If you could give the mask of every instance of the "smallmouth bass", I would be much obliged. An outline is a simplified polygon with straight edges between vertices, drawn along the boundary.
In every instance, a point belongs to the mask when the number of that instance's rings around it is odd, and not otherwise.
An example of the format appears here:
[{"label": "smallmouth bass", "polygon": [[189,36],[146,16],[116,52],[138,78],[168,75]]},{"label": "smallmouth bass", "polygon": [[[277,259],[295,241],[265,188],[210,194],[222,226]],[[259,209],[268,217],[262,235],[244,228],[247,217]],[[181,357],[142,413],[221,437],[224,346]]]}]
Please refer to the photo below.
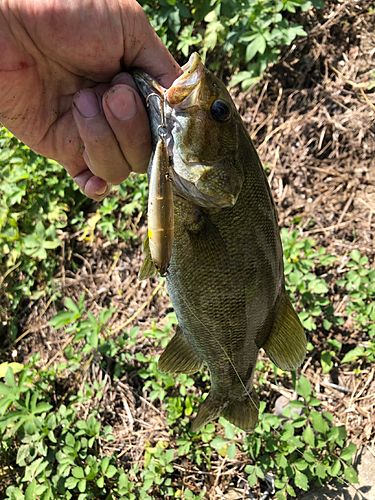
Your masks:
[{"label": "smallmouth bass", "polygon": [[[164,119],[167,132],[164,138],[169,157],[173,190],[174,230],[172,253],[166,274],[168,290],[178,321],[176,332],[159,359],[159,369],[164,372],[193,374],[207,364],[211,378],[211,391],[200,407],[191,428],[195,432],[220,415],[246,432],[254,430],[258,418],[259,400],[252,383],[259,350],[263,348],[271,360],[283,370],[295,370],[302,364],[306,351],[306,337],[299,319],[285,291],[283,267],[283,256],[275,207],[264,171],[244,124],[224,84],[205,68],[198,54],[193,54],[186,65],[182,67],[183,73],[168,90],[163,88],[147,74],[136,70],[134,77],[140,91],[146,99],[151,94],[157,94],[163,102],[163,119],[158,99],[148,99],[149,113],[155,153],[159,138],[158,129]],[[155,275],[157,270],[150,254],[149,239],[147,235],[143,245],[144,260],[138,279],[145,279]],[[151,180],[153,166],[158,158],[152,157],[147,175]]]}]

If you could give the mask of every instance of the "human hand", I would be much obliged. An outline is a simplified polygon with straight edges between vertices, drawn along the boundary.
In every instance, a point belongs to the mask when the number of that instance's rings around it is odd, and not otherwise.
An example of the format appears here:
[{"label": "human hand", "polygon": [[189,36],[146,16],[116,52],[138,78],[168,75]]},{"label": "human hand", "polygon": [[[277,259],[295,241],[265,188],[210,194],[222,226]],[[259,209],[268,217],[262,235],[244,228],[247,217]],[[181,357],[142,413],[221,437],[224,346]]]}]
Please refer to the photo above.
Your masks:
[{"label": "human hand", "polygon": [[146,110],[130,74],[121,72],[133,66],[142,68],[167,88],[180,75],[181,70],[151,27],[140,5],[134,0],[98,0],[91,2],[84,0],[10,0],[0,4],[0,122],[34,151],[60,162],[86,195],[99,201],[109,192],[109,183],[118,184],[133,171],[140,173],[146,171],[151,149],[150,129]]}]

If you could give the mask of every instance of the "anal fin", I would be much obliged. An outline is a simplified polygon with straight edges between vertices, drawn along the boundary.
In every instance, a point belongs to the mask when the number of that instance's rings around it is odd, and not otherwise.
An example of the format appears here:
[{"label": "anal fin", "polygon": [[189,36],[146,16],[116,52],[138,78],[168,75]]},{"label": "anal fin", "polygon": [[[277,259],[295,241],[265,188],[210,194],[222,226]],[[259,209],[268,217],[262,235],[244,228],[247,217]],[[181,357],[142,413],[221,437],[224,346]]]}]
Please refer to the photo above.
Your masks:
[{"label": "anal fin", "polygon": [[307,341],[303,327],[290,301],[285,289],[281,297],[280,306],[274,324],[272,331],[266,343],[262,346],[265,351],[274,364],[283,370],[296,370],[302,363],[305,358]]},{"label": "anal fin", "polygon": [[170,373],[182,373],[191,374],[200,370],[203,364],[202,360],[185,337],[180,326],[177,326],[175,335],[170,341],[161,356],[158,363],[158,368],[161,372]]}]

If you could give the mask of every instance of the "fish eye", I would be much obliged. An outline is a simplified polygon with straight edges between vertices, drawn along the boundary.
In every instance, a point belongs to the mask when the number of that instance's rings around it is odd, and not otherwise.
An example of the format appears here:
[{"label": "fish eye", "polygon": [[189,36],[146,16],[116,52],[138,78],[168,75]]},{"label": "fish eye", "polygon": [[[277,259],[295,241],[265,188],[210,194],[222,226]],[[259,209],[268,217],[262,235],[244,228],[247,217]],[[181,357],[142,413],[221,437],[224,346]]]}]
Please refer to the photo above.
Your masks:
[{"label": "fish eye", "polygon": [[228,120],[230,118],[231,112],[230,108],[227,102],[219,99],[213,102],[210,108],[211,116],[212,114],[213,119],[219,122],[224,122]]}]

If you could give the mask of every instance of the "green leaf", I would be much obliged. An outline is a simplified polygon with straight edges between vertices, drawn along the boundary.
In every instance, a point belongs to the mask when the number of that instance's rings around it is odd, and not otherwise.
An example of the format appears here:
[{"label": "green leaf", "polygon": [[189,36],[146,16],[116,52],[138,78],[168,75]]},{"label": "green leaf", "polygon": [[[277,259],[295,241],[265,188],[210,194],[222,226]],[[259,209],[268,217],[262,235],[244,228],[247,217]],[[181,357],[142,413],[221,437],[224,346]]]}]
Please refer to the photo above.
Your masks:
[{"label": "green leaf", "polygon": [[350,482],[353,483],[359,483],[358,477],[356,471],[351,467],[345,467],[344,470],[345,479]]},{"label": "green leaf", "polygon": [[357,447],[354,443],[350,442],[348,446],[341,451],[340,458],[346,461],[351,461],[352,458],[354,454],[357,450]]},{"label": "green leaf", "polygon": [[320,294],[324,294],[328,292],[328,288],[326,283],[323,280],[319,279],[311,282],[309,286],[310,290],[314,293]]},{"label": "green leaf", "polygon": [[266,41],[263,35],[259,34],[247,47],[246,52],[246,57],[245,55],[246,62],[248,62],[252,60],[257,53],[263,54],[265,52],[266,46]]},{"label": "green leaf", "polygon": [[287,484],[286,486],[286,490],[289,495],[293,497],[296,497],[296,495],[295,491],[291,485]]},{"label": "green leaf", "polygon": [[315,446],[315,440],[314,433],[312,427],[308,424],[302,434],[303,438],[308,445],[312,448],[316,447]]},{"label": "green leaf", "polygon": [[320,413],[316,411],[312,411],[310,416],[312,420],[313,426],[316,432],[322,433],[326,433],[328,430],[328,425]]},{"label": "green leaf", "polygon": [[93,329],[89,331],[86,337],[87,339],[87,341],[95,350],[98,346],[98,331],[95,329]]},{"label": "green leaf", "polygon": [[326,351],[322,351],[321,356],[321,365],[324,373],[327,374],[332,369],[333,365],[332,357],[331,353]]},{"label": "green leaf", "polygon": [[74,467],[72,471],[73,476],[78,479],[80,479],[84,478],[84,472],[82,468],[80,467]]},{"label": "green leaf", "polygon": [[36,500],[37,496],[37,485],[35,477],[30,483],[27,488],[25,492],[25,500]]},{"label": "green leaf", "polygon": [[[111,478],[117,473],[117,468],[115,466],[111,465],[110,464],[105,474],[106,477]],[[172,451],[173,453],[173,450]]]},{"label": "green leaf", "polygon": [[232,424],[228,422],[225,426],[225,435],[227,439],[234,439],[235,435],[235,428]]},{"label": "green leaf", "polygon": [[49,411],[52,407],[52,405],[46,402],[41,402],[39,403],[38,403],[33,412],[35,414],[41,413]]},{"label": "green leaf", "polygon": [[342,346],[341,342],[336,339],[328,339],[327,342],[327,344],[333,347],[338,351],[340,350]]},{"label": "green leaf", "polygon": [[70,311],[59,311],[55,316],[51,318],[50,323],[53,327],[53,328],[58,329],[65,325],[78,319],[80,316],[79,314],[75,314]]},{"label": "green leaf", "polygon": [[66,297],[65,300],[65,306],[76,315],[80,315],[80,312],[77,306],[70,297]]},{"label": "green leaf", "polygon": [[236,446],[234,442],[232,442],[227,448],[227,455],[230,460],[233,460],[235,458],[236,452]]},{"label": "green leaf", "polygon": [[30,449],[30,445],[28,444],[24,444],[19,447],[17,455],[16,463],[21,466],[25,466],[26,464],[25,460],[28,456],[29,458]]},{"label": "green leaf", "polygon": [[78,483],[78,490],[82,493],[84,493],[86,489],[86,481],[85,479],[81,479]]},{"label": "green leaf", "polygon": [[305,403],[303,401],[297,400],[291,400],[289,403],[289,405],[293,408],[303,408],[305,407]]},{"label": "green leaf", "polygon": [[15,362],[7,363],[9,362],[5,362],[0,364],[0,377],[4,377],[8,367],[12,367],[11,368],[14,374],[19,373],[25,367],[20,363]]},{"label": "green leaf", "polygon": [[339,476],[338,475],[341,469],[341,464],[339,459],[336,459],[332,466],[328,469],[329,474],[333,477]]},{"label": "green leaf", "polygon": [[355,249],[356,250],[352,250],[352,252],[350,254],[351,259],[358,263],[361,258],[361,255],[359,251]]},{"label": "green leaf", "polygon": [[69,476],[65,481],[65,487],[68,489],[74,489],[79,481],[80,480],[71,476]]},{"label": "green leaf", "polygon": [[99,488],[103,488],[104,484],[104,477],[99,477],[97,481],[96,482],[96,483]]},{"label": "green leaf", "polygon": [[14,376],[13,372],[12,367],[8,366],[8,367],[5,374],[5,380],[9,387],[14,390],[17,391],[17,387]]},{"label": "green leaf", "polygon": [[228,441],[220,436],[217,436],[212,440],[211,445],[214,449],[219,450],[223,448],[224,446],[228,444]]},{"label": "green leaf", "polygon": [[298,460],[294,462],[294,466],[295,466],[297,470],[302,471],[308,468],[309,466],[309,464],[305,461],[301,459]]},{"label": "green leaf", "polygon": [[326,469],[320,464],[317,464],[315,469],[315,473],[318,478],[323,479],[326,477],[327,473]]},{"label": "green leaf", "polygon": [[356,361],[356,360],[364,355],[365,355],[365,348],[361,346],[358,346],[356,347],[347,353],[345,355],[341,362],[342,363]]},{"label": "green leaf", "polygon": [[74,447],[75,441],[75,440],[74,436],[70,433],[68,433],[65,438],[65,441],[68,446]]},{"label": "green leaf", "polygon": [[294,477],[295,485],[298,487],[306,491],[308,490],[308,479],[306,475],[301,472],[297,470],[296,469],[295,479]]},{"label": "green leaf", "polygon": [[109,458],[105,456],[101,461],[100,466],[101,471],[104,473],[105,473],[109,465]]},{"label": "green leaf", "polygon": [[309,396],[310,396],[312,392],[312,388],[310,383],[307,379],[307,378],[302,375],[301,375],[298,381],[297,388],[297,393],[303,397],[305,400]]}]

